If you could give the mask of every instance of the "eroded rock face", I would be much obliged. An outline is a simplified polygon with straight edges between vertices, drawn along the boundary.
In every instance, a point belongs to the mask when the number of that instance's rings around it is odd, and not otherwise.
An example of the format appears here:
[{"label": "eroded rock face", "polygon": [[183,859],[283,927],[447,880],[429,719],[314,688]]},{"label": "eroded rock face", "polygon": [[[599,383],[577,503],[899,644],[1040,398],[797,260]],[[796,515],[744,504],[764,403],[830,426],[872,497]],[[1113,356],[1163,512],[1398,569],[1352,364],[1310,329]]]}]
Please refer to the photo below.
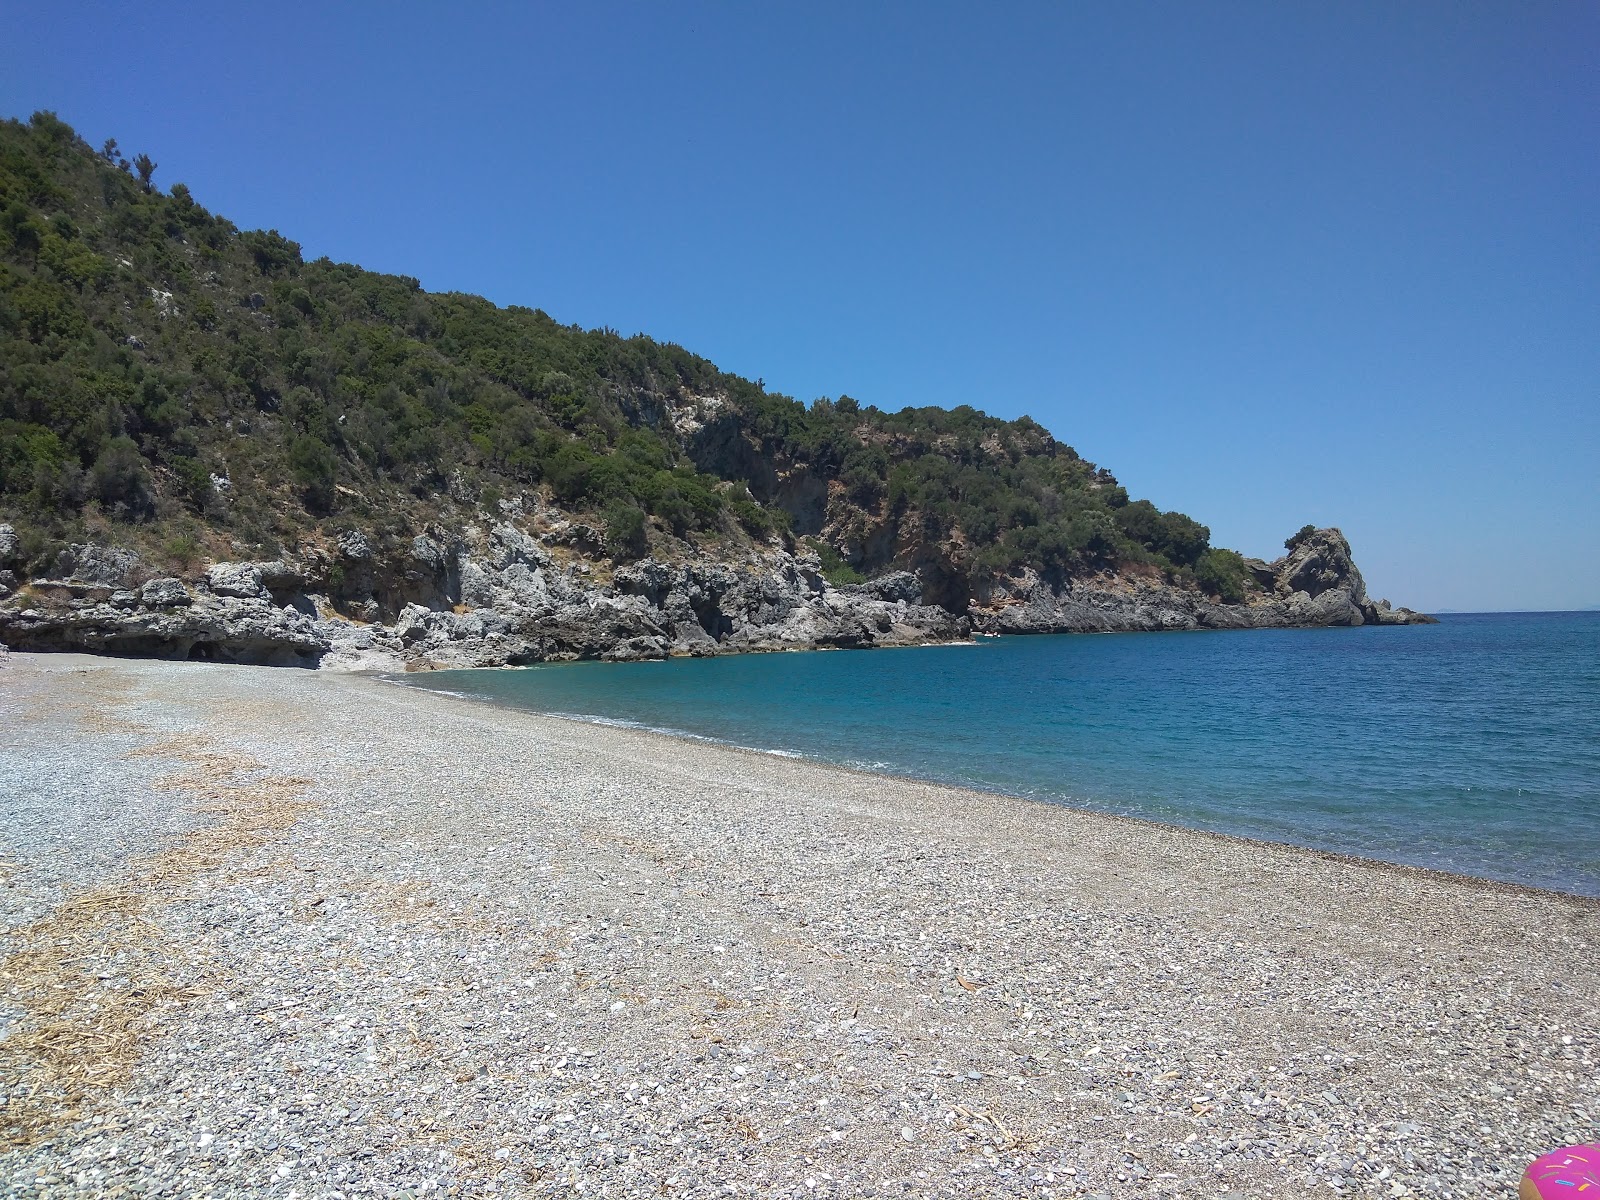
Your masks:
[{"label": "eroded rock face", "polygon": [[216,564],[209,568],[206,575],[206,584],[216,596],[243,599],[267,599],[269,594],[263,580],[260,568],[254,563],[231,562]]},{"label": "eroded rock face", "polygon": [[188,589],[181,580],[174,578],[160,578],[147,581],[139,591],[139,600],[146,608],[157,609],[177,607],[185,607],[191,604],[192,600]]},{"label": "eroded rock face", "polygon": [[921,604],[924,590],[923,581],[914,572],[902,571],[881,576],[862,584],[852,585],[843,589],[846,594],[863,596],[891,602],[902,602],[910,604]]},{"label": "eroded rock face", "polygon": [[0,523],[0,599],[7,597],[15,590],[19,582],[18,573],[11,568],[20,566],[21,550],[20,539],[12,526]]},{"label": "eroded rock face", "polygon": [[49,573],[51,579],[70,584],[110,587],[123,587],[134,581],[140,565],[138,554],[126,549],[89,544],[79,545],[73,544],[59,554]]},{"label": "eroded rock face", "polygon": [[327,651],[326,641],[308,618],[258,599],[247,600],[205,593],[179,602],[177,580],[152,581],[177,585],[120,594],[95,602],[83,602],[70,606],[36,606],[0,611],[0,637],[15,649],[74,650],[126,655],[278,665],[316,666]]},{"label": "eroded rock face", "polygon": [[1432,623],[1432,617],[1371,602],[1342,532],[1330,528],[1313,532],[1290,553],[1270,564],[1246,559],[1246,567],[1262,587],[1242,604],[1220,604],[1199,593],[1149,580],[1111,576],[1052,587],[1033,572],[996,582],[975,600],[971,615],[978,632],[1006,633],[1143,631],[1200,629],[1356,626],[1369,623],[1394,625]]},{"label": "eroded rock face", "polygon": [[1271,565],[1274,575],[1274,589],[1281,596],[1303,593],[1314,599],[1333,589],[1344,589],[1352,604],[1359,608],[1366,600],[1364,580],[1352,560],[1348,543],[1338,529],[1318,530],[1300,543],[1284,558]]},{"label": "eroded rock face", "polygon": [[508,521],[453,536],[421,534],[385,558],[360,534],[343,535],[333,555],[310,551],[302,561],[214,563],[197,582],[160,578],[121,587],[140,572],[136,556],[97,547],[72,547],[59,564],[68,575],[0,600],[0,638],[19,648],[66,649],[246,662],[390,669],[497,665],[572,659],[626,660],[823,647],[858,648],[950,641],[973,632],[1016,633],[1412,623],[1429,619],[1370,600],[1339,531],[1320,530],[1274,564],[1249,564],[1264,587],[1245,604],[1226,605],[1152,579],[1109,576],[1053,586],[1032,572],[992,582],[962,614],[923,601],[931,585],[925,576],[903,571],[841,589],[828,585],[814,556],[769,550],[736,562],[646,560],[616,568],[608,582],[597,573],[599,565],[571,553],[573,525],[561,523],[549,545]]},{"label": "eroded rock face", "polygon": [[600,584],[583,574],[589,564],[558,565],[543,545],[512,525],[499,525],[477,546],[438,569],[459,576],[460,605],[447,609],[409,604],[387,631],[366,630],[354,641],[326,622],[335,661],[393,657],[412,665],[461,666],[576,659],[630,660],[809,647],[900,645],[957,638],[967,633],[966,619],[904,599],[904,584],[898,597],[841,593],[788,554],[770,554],[758,560],[736,564],[712,562],[665,563],[651,558],[616,569],[611,584]]}]

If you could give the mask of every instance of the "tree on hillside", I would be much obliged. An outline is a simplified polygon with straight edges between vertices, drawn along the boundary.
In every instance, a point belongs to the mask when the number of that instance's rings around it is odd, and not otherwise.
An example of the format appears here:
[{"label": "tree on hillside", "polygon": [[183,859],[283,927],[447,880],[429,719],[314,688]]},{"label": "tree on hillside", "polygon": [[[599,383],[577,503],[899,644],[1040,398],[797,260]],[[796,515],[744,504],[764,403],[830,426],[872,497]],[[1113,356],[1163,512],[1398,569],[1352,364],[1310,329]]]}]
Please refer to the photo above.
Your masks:
[{"label": "tree on hillside", "polygon": [[313,512],[326,513],[331,509],[335,498],[337,459],[331,447],[313,434],[297,436],[289,446],[288,461],[294,479],[301,489],[306,504]]},{"label": "tree on hillside", "polygon": [[[605,547],[622,560],[680,541],[730,554],[745,538],[763,545],[826,533],[823,569],[837,582],[930,563],[971,591],[1027,568],[1061,579],[1127,563],[1191,587],[1210,546],[1205,525],[1130,497],[1117,481],[1026,417],[1006,422],[967,406],[886,411],[844,395],[807,406],[668,343],[560,324],[544,312],[455,293],[426,293],[416,280],[316,258],[275,230],[244,231],[200,205],[181,182],[156,190],[151,156],[128,157],[111,139],[97,153],[51,113],[0,123],[0,519],[67,545],[93,521],[139,522],[152,544],[202,518],[207,536],[248,544],[297,545],[332,517],[402,543],[407,529],[453,520],[472,494],[498,519],[500,498],[544,496],[606,530]],[[1231,559],[1210,558],[1199,584],[1232,596],[1245,584]]]}]

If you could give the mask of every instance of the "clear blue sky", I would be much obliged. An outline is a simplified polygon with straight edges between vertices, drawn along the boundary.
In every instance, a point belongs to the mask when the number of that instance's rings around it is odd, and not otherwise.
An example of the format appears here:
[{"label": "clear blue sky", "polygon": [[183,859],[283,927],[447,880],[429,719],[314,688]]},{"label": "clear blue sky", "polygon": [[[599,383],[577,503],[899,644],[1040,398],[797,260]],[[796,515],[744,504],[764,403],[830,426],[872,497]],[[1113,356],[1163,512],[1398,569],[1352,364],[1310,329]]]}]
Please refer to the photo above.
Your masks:
[{"label": "clear blue sky", "polygon": [[1376,594],[1424,608],[1556,608],[1600,604],[1600,9],[1595,3],[894,5],[479,5],[293,5],[25,4],[0,2],[0,112],[53,109],[95,144],[109,136],[158,160],[157,183],[187,182],[199,200],[244,227],[276,227],[318,254],[546,310],[559,319],[669,339],[802,400],[846,393],[884,408],[969,403],[1007,417],[1029,413],[1141,495],[1209,523],[1216,542],[1268,557],[1304,522],[1343,526]]}]

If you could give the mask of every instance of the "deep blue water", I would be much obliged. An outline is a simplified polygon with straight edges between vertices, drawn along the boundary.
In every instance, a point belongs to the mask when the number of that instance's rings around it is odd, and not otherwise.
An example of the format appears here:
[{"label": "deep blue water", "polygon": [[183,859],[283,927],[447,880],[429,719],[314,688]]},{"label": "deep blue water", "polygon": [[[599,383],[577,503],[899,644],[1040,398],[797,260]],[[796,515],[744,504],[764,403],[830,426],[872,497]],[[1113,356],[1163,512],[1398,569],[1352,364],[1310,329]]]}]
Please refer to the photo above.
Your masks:
[{"label": "deep blue water", "polygon": [[627,664],[570,664],[405,676],[405,682],[541,711],[628,723],[832,762],[1051,800],[1167,822],[1600,896],[1600,613],[1450,615],[1433,627],[1010,637],[964,646],[869,652],[818,652]]}]

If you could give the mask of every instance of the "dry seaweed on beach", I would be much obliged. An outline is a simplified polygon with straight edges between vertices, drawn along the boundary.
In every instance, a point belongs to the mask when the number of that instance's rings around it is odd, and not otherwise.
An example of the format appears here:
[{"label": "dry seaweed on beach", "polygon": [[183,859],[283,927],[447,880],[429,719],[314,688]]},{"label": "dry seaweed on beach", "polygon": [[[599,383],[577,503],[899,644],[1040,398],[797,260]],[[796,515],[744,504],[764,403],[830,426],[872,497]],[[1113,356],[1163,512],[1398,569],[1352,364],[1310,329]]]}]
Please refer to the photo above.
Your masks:
[{"label": "dry seaweed on beach", "polygon": [[[127,756],[183,761],[193,772],[158,779],[158,788],[191,797],[193,811],[209,819],[173,845],[133,863],[117,880],[67,898],[43,919],[9,933],[14,949],[0,961],[0,1000],[16,1014],[0,1044],[0,1077],[6,1100],[0,1108],[0,1149],[25,1147],[80,1116],[109,1091],[130,1079],[145,1043],[173,1008],[206,993],[164,929],[158,911],[199,876],[219,869],[234,854],[263,845],[313,807],[300,799],[311,780],[263,775],[261,763],[216,749],[205,737],[158,740],[139,746]],[[75,706],[81,728],[102,732],[140,732],[144,727],[107,709],[114,696],[106,694],[99,704]]]},{"label": "dry seaweed on beach", "polygon": [[4,1081],[7,1102],[0,1109],[0,1150],[26,1146],[57,1126],[80,1116],[93,1094],[126,1081],[139,1056],[141,1033],[149,1031],[149,1019],[162,1009],[201,994],[194,986],[174,984],[165,972],[176,962],[170,943],[157,925],[141,917],[147,898],[124,887],[96,889],[67,901],[46,919],[12,934],[21,947],[0,960],[0,1001],[18,1013],[0,1044],[0,1080]]}]

